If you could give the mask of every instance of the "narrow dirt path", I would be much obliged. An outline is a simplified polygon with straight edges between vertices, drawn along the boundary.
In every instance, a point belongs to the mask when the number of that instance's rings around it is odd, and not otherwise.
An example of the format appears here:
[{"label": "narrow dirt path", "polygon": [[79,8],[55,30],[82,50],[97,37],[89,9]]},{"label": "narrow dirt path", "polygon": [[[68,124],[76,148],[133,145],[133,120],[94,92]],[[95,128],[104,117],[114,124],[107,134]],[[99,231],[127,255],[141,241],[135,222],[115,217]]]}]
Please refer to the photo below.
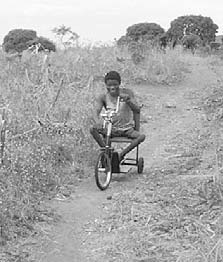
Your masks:
[{"label": "narrow dirt path", "polygon": [[[187,74],[184,82],[179,85],[173,86],[137,86],[134,91],[136,92],[144,106],[142,114],[142,129],[147,137],[146,141],[140,147],[140,154],[144,157],[145,163],[144,177],[153,163],[158,165],[171,154],[165,150],[168,144],[171,139],[179,134],[183,133],[188,129],[199,129],[204,115],[197,105],[201,92],[211,86],[217,84],[216,74],[209,68],[204,59],[195,57],[190,67],[191,72]],[[62,219],[48,231],[48,240],[42,251],[39,255],[39,261],[46,262],[57,262],[61,261],[66,262],[81,262],[94,261],[91,258],[92,253],[88,248],[88,239],[92,232],[88,225],[102,216],[105,210],[106,204],[110,201],[113,194],[122,190],[129,190],[136,187],[139,176],[134,170],[128,174],[115,176],[108,190],[102,192],[96,187],[92,169],[92,174],[89,179],[82,183],[72,195],[70,199],[63,201],[54,200],[52,204],[57,210]]]}]

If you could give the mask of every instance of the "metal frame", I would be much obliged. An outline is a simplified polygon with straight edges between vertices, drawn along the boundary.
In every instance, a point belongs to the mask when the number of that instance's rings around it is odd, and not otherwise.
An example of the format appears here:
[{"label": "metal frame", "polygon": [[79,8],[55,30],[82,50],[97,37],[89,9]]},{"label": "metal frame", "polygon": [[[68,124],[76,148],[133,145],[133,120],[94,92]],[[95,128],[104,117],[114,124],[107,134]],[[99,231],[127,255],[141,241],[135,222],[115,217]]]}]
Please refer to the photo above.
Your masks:
[{"label": "metal frame", "polygon": [[[120,164],[120,165],[124,165],[137,166],[138,165],[139,155],[139,145],[138,145],[135,150],[136,150],[136,158],[125,158]],[[115,137],[110,139],[111,144],[114,143],[131,143],[131,140],[133,139],[122,137]],[[140,112],[138,113],[134,113],[133,117],[134,117],[135,126],[135,130],[139,131],[140,129]]]},{"label": "metal frame", "polygon": [[[138,164],[139,149],[139,146],[137,146],[136,151],[136,158],[125,158],[124,161],[121,162],[120,165],[128,165],[137,166]],[[131,162],[127,162],[130,161],[135,161],[135,163]]]}]

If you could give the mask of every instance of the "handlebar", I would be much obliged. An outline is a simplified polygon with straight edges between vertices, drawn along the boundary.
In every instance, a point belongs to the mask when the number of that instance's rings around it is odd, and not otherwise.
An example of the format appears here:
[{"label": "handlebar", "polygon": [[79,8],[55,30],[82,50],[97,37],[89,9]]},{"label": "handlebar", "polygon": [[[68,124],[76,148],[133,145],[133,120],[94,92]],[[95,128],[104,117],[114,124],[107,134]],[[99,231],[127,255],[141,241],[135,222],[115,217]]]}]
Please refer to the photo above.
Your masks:
[{"label": "handlebar", "polygon": [[106,121],[112,121],[112,117],[117,114],[115,110],[113,111],[114,110],[110,111],[112,110],[107,110],[105,113],[101,114],[101,117]]},{"label": "handlebar", "polygon": [[101,117],[106,121],[112,122],[112,117],[118,113],[120,101],[120,96],[118,96],[117,100],[116,109],[111,109],[106,111],[105,113],[101,114]]}]

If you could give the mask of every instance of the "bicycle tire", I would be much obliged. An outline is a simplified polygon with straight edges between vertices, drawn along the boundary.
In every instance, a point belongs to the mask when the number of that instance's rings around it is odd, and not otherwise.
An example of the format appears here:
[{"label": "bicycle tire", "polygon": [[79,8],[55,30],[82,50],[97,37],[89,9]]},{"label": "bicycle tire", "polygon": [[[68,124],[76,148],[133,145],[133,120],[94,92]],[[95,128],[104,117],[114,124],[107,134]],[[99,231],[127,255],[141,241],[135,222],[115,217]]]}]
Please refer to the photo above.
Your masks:
[{"label": "bicycle tire", "polygon": [[105,152],[101,152],[98,157],[95,167],[95,176],[96,184],[100,190],[104,190],[107,189],[111,181],[112,177],[112,172],[111,161],[109,157]]},{"label": "bicycle tire", "polygon": [[141,156],[138,160],[138,166],[137,164],[138,169],[137,167],[138,170],[137,170],[140,175],[143,171],[144,167],[144,160]]}]

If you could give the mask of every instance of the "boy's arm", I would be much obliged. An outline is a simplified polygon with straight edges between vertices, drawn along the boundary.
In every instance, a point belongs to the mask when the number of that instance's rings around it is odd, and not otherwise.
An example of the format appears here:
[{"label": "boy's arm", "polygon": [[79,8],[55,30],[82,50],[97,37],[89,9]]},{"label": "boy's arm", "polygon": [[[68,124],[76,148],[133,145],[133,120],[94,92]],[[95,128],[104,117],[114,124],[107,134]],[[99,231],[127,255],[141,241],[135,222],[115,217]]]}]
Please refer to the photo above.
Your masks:
[{"label": "boy's arm", "polygon": [[124,100],[126,102],[133,112],[138,113],[140,113],[140,109],[139,105],[138,105],[133,92],[130,90],[125,90],[128,92],[121,94],[120,93],[120,98]]},{"label": "boy's arm", "polygon": [[96,100],[96,103],[95,108],[93,114],[93,118],[95,123],[99,123],[100,122],[100,118],[99,117],[102,109],[105,105],[104,95],[100,95]]}]

